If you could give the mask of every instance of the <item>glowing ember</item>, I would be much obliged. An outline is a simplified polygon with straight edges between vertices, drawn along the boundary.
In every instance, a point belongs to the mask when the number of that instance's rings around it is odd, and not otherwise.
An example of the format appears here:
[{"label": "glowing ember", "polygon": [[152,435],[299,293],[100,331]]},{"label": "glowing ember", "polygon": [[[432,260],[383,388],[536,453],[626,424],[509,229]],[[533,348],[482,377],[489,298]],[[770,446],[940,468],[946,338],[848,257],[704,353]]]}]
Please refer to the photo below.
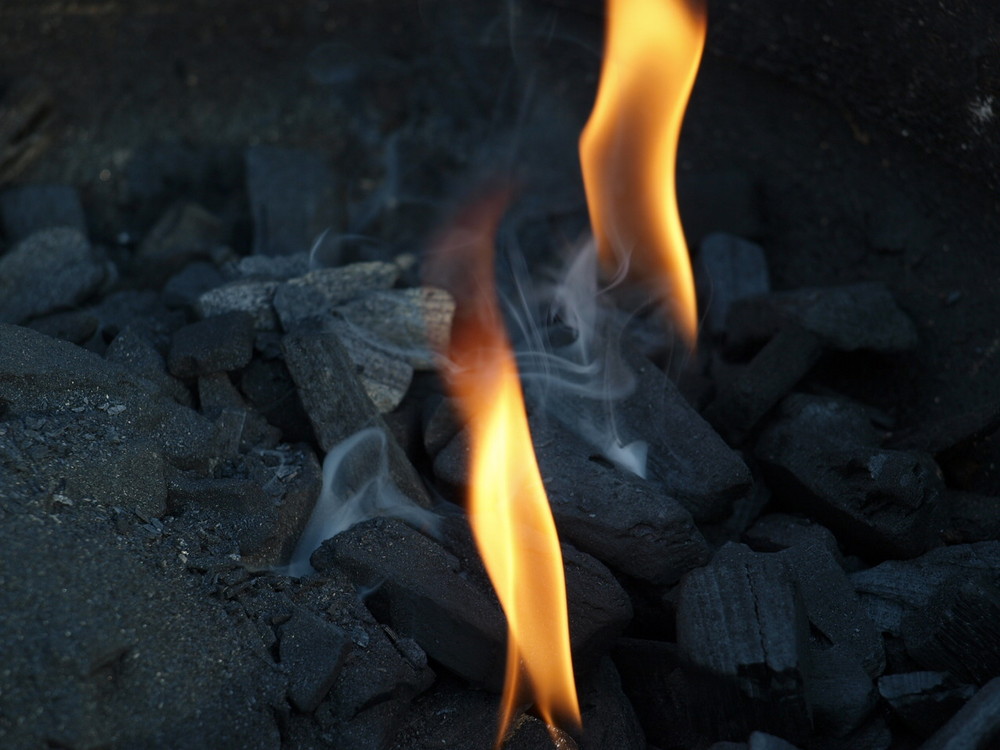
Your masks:
[{"label": "glowing ember", "polygon": [[593,111],[580,139],[581,161],[592,226],[604,262],[632,256],[633,268],[645,277],[655,277],[671,307],[682,334],[693,347],[697,331],[697,312],[692,272],[677,206],[675,186],[676,154],[684,111],[692,88],[704,45],[706,26],[704,0],[609,0],[604,61],[599,89]]},{"label": "glowing ember", "polygon": [[508,191],[498,191],[472,204],[436,239],[424,270],[429,282],[450,290],[458,304],[447,356],[451,363],[444,375],[470,428],[471,454],[469,515],[477,546],[508,620],[509,634],[506,675],[497,745],[501,743],[520,702],[530,693],[540,716],[551,726],[581,726],[571,658],[564,572],[556,529],[534,455],[517,369],[503,324],[493,281],[494,235],[509,198]]}]

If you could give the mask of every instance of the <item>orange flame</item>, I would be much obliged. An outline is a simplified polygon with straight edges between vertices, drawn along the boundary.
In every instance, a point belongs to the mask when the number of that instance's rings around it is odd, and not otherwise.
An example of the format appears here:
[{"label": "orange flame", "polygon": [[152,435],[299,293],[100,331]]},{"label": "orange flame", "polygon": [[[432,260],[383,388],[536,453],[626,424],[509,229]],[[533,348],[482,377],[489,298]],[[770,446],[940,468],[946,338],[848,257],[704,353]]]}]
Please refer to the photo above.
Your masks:
[{"label": "orange flame", "polygon": [[550,727],[581,724],[571,656],[564,570],[557,533],[534,454],[517,368],[504,328],[493,282],[494,235],[511,194],[503,189],[473,203],[436,239],[425,267],[425,280],[449,290],[456,298],[456,312],[448,354],[451,366],[443,373],[469,426],[471,450],[469,518],[480,554],[507,618],[509,633],[505,682],[497,746],[501,744],[524,693],[531,691],[538,712]]},{"label": "orange flame", "polygon": [[634,252],[637,272],[657,277],[685,340],[693,347],[697,334],[697,310],[692,271],[677,205],[675,181],[677,147],[683,118],[703,50],[707,25],[704,0],[609,0],[604,61],[599,88],[592,114],[580,137],[580,155],[592,227],[604,263]]}]

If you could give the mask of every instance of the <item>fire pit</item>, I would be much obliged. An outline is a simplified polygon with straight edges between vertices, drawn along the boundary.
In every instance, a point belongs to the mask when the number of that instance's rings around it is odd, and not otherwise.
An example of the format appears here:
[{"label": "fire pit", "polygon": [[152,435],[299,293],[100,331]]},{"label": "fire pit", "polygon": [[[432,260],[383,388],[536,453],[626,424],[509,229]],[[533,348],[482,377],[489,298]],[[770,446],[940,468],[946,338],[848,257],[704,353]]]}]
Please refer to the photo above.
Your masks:
[{"label": "fire pit", "polygon": [[[653,234],[602,221],[595,246],[576,148],[601,76],[603,3],[301,2],[256,10],[233,1],[191,3],[185,11],[157,2],[6,3],[0,11],[0,628],[0,745],[6,747],[477,748],[992,748],[1000,739],[1000,473],[1000,326],[993,302],[1000,217],[993,179],[997,61],[987,43],[997,20],[978,7],[968,56],[945,43],[956,30],[934,7],[810,10],[779,0],[754,13],[742,3],[709,4],[707,42],[676,155],[677,199],[698,293],[697,334],[677,316],[678,286],[638,287],[601,246],[627,245],[641,278],[659,278],[662,266],[641,256]],[[472,350],[510,348],[500,369],[523,402],[500,421],[531,433],[500,472],[482,480],[469,452],[489,445],[478,464],[498,467],[500,450],[475,419],[506,398]],[[630,197],[639,176],[606,167],[596,184]],[[534,462],[548,503],[522,506]],[[559,654],[561,688],[550,688],[538,654]],[[919,47],[937,67],[920,77],[901,65]],[[549,507],[558,538],[535,544],[548,521],[528,515]],[[977,74],[949,88],[939,80],[967,63]],[[492,553],[482,540],[502,525],[514,533]],[[942,102],[932,115],[915,105],[914,91]],[[647,216],[641,193],[618,216]],[[850,37],[851,20],[870,32]]]}]

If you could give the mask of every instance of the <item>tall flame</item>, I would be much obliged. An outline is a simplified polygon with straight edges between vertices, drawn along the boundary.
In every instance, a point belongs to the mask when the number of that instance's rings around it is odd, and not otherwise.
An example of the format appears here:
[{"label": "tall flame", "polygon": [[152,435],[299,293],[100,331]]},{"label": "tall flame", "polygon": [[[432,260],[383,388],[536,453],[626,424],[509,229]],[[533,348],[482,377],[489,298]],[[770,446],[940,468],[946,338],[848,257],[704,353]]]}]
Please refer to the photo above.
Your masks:
[{"label": "tall flame", "polygon": [[604,60],[599,88],[593,111],[580,139],[580,155],[592,227],[604,263],[632,254],[633,268],[644,276],[653,275],[662,286],[661,293],[669,300],[682,335],[692,347],[697,336],[697,307],[690,261],[677,206],[675,180],[677,148],[684,112],[693,86],[704,45],[706,30],[705,0],[609,0]]},{"label": "tall flame", "polygon": [[552,727],[581,725],[570,647],[565,578],[558,537],[533,450],[518,372],[510,343],[506,335],[493,282],[494,235],[511,195],[502,189],[474,202],[436,239],[425,267],[425,280],[449,290],[456,298],[456,314],[447,355],[451,365],[443,373],[469,426],[471,449],[469,516],[477,546],[507,618],[509,631],[506,673],[497,746],[501,744],[520,701],[530,692],[539,715]]}]

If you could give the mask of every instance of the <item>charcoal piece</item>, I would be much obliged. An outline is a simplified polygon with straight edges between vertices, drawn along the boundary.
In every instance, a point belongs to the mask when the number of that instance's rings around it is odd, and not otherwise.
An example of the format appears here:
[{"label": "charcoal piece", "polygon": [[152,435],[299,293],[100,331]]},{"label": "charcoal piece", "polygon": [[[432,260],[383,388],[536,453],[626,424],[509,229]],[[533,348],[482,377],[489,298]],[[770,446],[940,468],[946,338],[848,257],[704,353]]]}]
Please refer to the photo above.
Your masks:
[{"label": "charcoal piece", "polygon": [[610,747],[619,750],[646,750],[646,740],[633,708],[622,689],[622,682],[613,662],[609,657],[604,657],[597,671],[579,696],[583,725],[583,730],[579,744],[580,750],[603,750]]},{"label": "charcoal piece", "polygon": [[233,312],[204,319],[186,326],[175,332],[168,358],[168,366],[171,374],[181,378],[192,378],[209,373],[236,370],[248,365],[253,352],[253,320],[249,313]]},{"label": "charcoal piece", "polygon": [[797,593],[795,582],[779,556],[753,552],[743,545],[730,543],[723,546],[707,566],[693,570],[682,580],[677,612],[677,640],[680,657],[691,684],[690,708],[693,721],[707,735],[716,739],[739,739],[755,729],[772,732],[798,742],[811,732],[812,718],[805,690],[807,662],[808,628],[805,609]]},{"label": "charcoal piece", "polygon": [[34,319],[27,323],[27,326],[43,334],[79,345],[84,345],[89,340],[93,338],[99,327],[99,320],[90,310],[72,310],[55,313]]},{"label": "charcoal piece", "polygon": [[681,739],[683,723],[680,718],[680,708],[674,703],[669,676],[680,667],[676,644],[661,641],[624,637],[616,641],[612,651],[612,657],[620,675],[623,690],[633,706],[648,741],[653,745],[672,746]]},{"label": "charcoal piece", "polygon": [[167,306],[193,309],[198,303],[200,297],[214,288],[222,286],[226,281],[222,274],[213,264],[203,261],[193,261],[168,278],[162,289],[163,299]]},{"label": "charcoal piece", "polygon": [[763,249],[758,245],[731,234],[713,233],[702,239],[693,264],[699,300],[704,300],[703,324],[710,334],[717,335],[723,333],[729,308],[735,300],[765,294],[770,291],[769,271]]},{"label": "charcoal piece", "polygon": [[308,273],[312,267],[311,260],[312,252],[301,252],[280,256],[252,255],[241,258],[236,264],[235,270],[239,276],[249,278],[259,278],[275,280],[285,280]]},{"label": "charcoal piece", "polygon": [[295,610],[290,620],[280,627],[279,658],[281,665],[289,671],[288,697],[294,707],[301,712],[311,713],[318,707],[337,679],[344,661],[351,649],[351,641],[339,627],[306,610],[300,608]]},{"label": "charcoal piece", "polygon": [[1000,542],[990,541],[935,549],[918,558],[905,561],[886,561],[872,568],[851,574],[851,581],[876,625],[884,632],[897,636],[901,635],[904,613],[910,610],[925,610],[935,594],[952,575],[960,574],[969,577],[984,573],[996,575],[1000,568]]},{"label": "charcoal piece", "polygon": [[41,230],[18,242],[0,257],[0,323],[21,323],[31,318],[78,304],[98,289],[110,275],[110,267],[81,232],[75,229],[62,227]]},{"label": "charcoal piece", "polygon": [[144,336],[129,326],[119,333],[110,344],[104,357],[109,361],[115,362],[129,368],[136,374],[147,379],[154,384],[160,393],[169,397],[186,406],[194,405],[191,394],[186,386],[167,372],[166,362],[162,356]]},{"label": "charcoal piece", "polygon": [[752,347],[769,339],[781,329],[794,324],[817,336],[825,347],[840,351],[865,350],[884,353],[897,353],[913,349],[917,343],[916,329],[911,319],[899,309],[887,287],[882,282],[867,282],[847,286],[801,289],[739,300],[731,306],[727,322],[727,345],[738,350]]},{"label": "charcoal piece", "polygon": [[776,552],[802,544],[817,544],[824,548],[840,563],[843,559],[835,537],[827,528],[806,518],[782,513],[770,513],[760,518],[745,532],[743,541],[754,550],[762,552]]},{"label": "charcoal piece", "polygon": [[[885,655],[881,635],[867,614],[845,573],[827,547],[813,542],[794,545],[776,555],[785,563],[797,583],[808,618],[813,628],[832,644],[841,647],[853,657],[869,678],[879,676],[885,667]],[[844,663],[848,660],[837,651],[833,651]]]},{"label": "charcoal piece", "polygon": [[789,326],[776,334],[735,377],[720,384],[718,395],[704,416],[732,444],[742,444],[765,415],[794,387],[819,359],[821,352],[819,340],[815,335],[795,326]]},{"label": "charcoal piece", "polygon": [[881,696],[889,705],[894,716],[910,731],[920,738],[926,738],[940,727],[975,694],[977,687],[960,683],[946,673],[925,671],[886,675],[878,679],[878,689]]},{"label": "charcoal piece", "polygon": [[315,288],[304,285],[295,285],[285,283],[276,288],[272,301],[273,307],[283,331],[291,332],[305,328],[319,329],[329,317],[329,304],[325,297]]},{"label": "charcoal piece", "polygon": [[239,388],[252,406],[263,415],[273,425],[280,429],[286,441],[315,443],[315,437],[293,381],[284,362],[279,359],[263,359],[255,357],[239,376]]},{"label": "charcoal piece", "polygon": [[939,730],[922,746],[920,750],[988,750],[995,747],[1000,738],[1000,678],[995,678],[985,685]]},{"label": "charcoal piece", "polygon": [[[688,512],[658,486],[600,460],[592,460],[590,450],[570,434],[538,421],[533,427],[533,440],[543,480],[560,534],[575,546],[599,559],[612,568],[633,577],[659,585],[675,583],[685,571],[704,563],[708,554],[707,546]],[[463,483],[467,474],[468,458],[467,433],[462,432],[440,453],[433,464],[437,477],[456,485]]]},{"label": "charcoal piece", "polygon": [[167,309],[161,296],[153,291],[124,290],[107,295],[90,310],[99,320],[100,336],[103,341],[109,342],[126,328],[132,328],[134,332],[145,337],[159,352],[165,354],[169,348],[173,332],[188,322],[183,311]]},{"label": "charcoal piece", "polygon": [[756,731],[751,733],[748,743],[748,750],[798,750],[795,745],[779,737],[764,732]]},{"label": "charcoal piece", "polygon": [[198,204],[183,202],[174,205],[164,213],[139,244],[135,254],[133,273],[144,283],[160,286],[166,278],[193,261],[209,257],[212,250],[224,240],[223,222]]},{"label": "charcoal piece", "polygon": [[318,236],[326,230],[340,231],[339,190],[336,179],[324,162],[322,154],[301,150],[265,145],[249,147],[245,156],[246,184],[254,226],[254,254],[285,255],[307,251]]},{"label": "charcoal piece", "polygon": [[273,331],[278,329],[278,320],[271,302],[279,285],[276,281],[262,281],[249,279],[234,281],[205,292],[198,298],[196,309],[199,315],[204,318],[240,311],[249,313],[253,317],[255,331]]},{"label": "charcoal piece", "polygon": [[902,635],[907,651],[925,669],[947,671],[961,681],[982,684],[1000,675],[1000,589],[997,585],[1000,572],[992,571],[971,576],[964,572],[956,573],[941,583],[924,608],[907,610],[902,619]]},{"label": "charcoal piece", "polygon": [[399,278],[400,270],[399,265],[378,261],[355,263],[334,268],[320,268],[288,280],[284,286],[306,289],[316,293],[325,299],[328,307],[340,305],[370,292],[390,289]]},{"label": "charcoal piece", "polygon": [[760,236],[762,226],[759,187],[752,176],[744,172],[734,171],[700,172],[693,173],[680,171],[677,180],[678,202],[681,214],[684,218],[684,229],[690,246],[697,246],[704,237],[713,232],[726,232],[740,237],[753,238]]},{"label": "charcoal piece", "polygon": [[71,227],[84,236],[87,232],[86,219],[78,192],[71,185],[47,184],[34,184],[9,188],[0,194],[0,223],[7,241],[13,244],[40,230],[58,227]]},{"label": "charcoal piece", "polygon": [[[358,379],[353,365],[343,347],[334,335],[315,332],[299,332],[286,335],[281,341],[286,363],[321,448],[328,451],[345,439],[367,427],[377,427],[385,431],[385,426],[377,410]],[[430,500],[416,471],[396,441],[390,434],[388,451],[390,475],[393,481],[402,492],[419,505],[429,508]]]},{"label": "charcoal piece", "polygon": [[227,372],[205,374],[198,378],[198,398],[201,411],[208,418],[216,420],[223,414],[231,414],[238,425],[239,431],[239,445],[244,449],[258,446],[265,447],[272,447],[280,441],[280,430],[270,425],[264,417],[248,406],[230,379]]},{"label": "charcoal piece", "polygon": [[424,400],[422,419],[424,448],[429,456],[434,457],[452,441],[462,428],[457,411],[457,402],[452,399],[436,395]]},{"label": "charcoal piece", "polygon": [[928,420],[912,428],[898,431],[889,437],[888,445],[894,448],[923,450],[945,460],[958,453],[978,439],[983,438],[1000,428],[1000,400],[983,404],[977,403],[974,408],[933,421]]},{"label": "charcoal piece", "polygon": [[776,417],[760,436],[755,451],[775,496],[788,508],[806,513],[829,527],[846,547],[868,557],[915,557],[935,544],[935,521],[943,482],[932,459],[924,454],[880,449],[874,432],[860,407],[835,399],[794,394],[783,401]]},{"label": "charcoal piece", "polygon": [[806,746],[810,750],[890,750],[893,740],[893,734],[886,720],[876,712],[871,718],[854,731],[842,737],[838,737],[826,735],[814,735]]},{"label": "charcoal piece", "polygon": [[437,364],[437,352],[447,349],[456,304],[451,296],[443,290],[430,287],[414,288],[371,292],[337,307],[336,311],[347,324],[373,336],[375,347],[384,347],[397,356],[405,360],[414,368],[426,370],[435,368]]},{"label": "charcoal piece", "polygon": [[748,750],[748,744],[743,742],[720,741],[712,744],[707,750]]},{"label": "charcoal piece", "polygon": [[852,649],[842,643],[836,643],[830,647],[814,644],[810,649],[807,688],[807,694],[813,711],[815,731],[822,734],[843,737],[858,729],[875,707],[877,695],[871,677]]},{"label": "charcoal piece", "polygon": [[1000,498],[955,490],[946,489],[944,495],[944,504],[947,510],[948,521],[944,534],[949,543],[968,543],[992,540],[1000,540]]},{"label": "charcoal piece", "polygon": [[327,324],[325,330],[339,339],[355,368],[356,374],[364,389],[379,413],[384,414],[393,410],[399,405],[409,388],[414,374],[414,368],[410,363],[382,345],[365,331],[334,317]]},{"label": "charcoal piece", "polygon": [[312,566],[321,573],[334,566],[346,572],[358,586],[370,590],[369,607],[398,632],[415,640],[428,655],[456,674],[474,683],[498,689],[502,682],[505,662],[506,624],[496,599],[464,576],[458,559],[439,544],[397,520],[381,518],[361,523],[325,542],[312,556]]}]

